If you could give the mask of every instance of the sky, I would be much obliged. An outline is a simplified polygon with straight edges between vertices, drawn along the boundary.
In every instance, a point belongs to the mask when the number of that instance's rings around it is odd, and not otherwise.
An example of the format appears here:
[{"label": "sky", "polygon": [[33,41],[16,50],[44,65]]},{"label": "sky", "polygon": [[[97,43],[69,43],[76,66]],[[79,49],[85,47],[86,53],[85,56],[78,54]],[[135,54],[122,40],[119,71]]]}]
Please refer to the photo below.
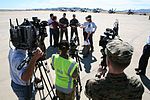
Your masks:
[{"label": "sky", "polygon": [[150,9],[150,0],[0,0],[1,4],[0,2],[0,9],[26,9],[43,8],[49,8],[66,7],[73,7],[90,8],[101,8],[107,10],[111,9],[112,8],[119,10],[134,9]]}]

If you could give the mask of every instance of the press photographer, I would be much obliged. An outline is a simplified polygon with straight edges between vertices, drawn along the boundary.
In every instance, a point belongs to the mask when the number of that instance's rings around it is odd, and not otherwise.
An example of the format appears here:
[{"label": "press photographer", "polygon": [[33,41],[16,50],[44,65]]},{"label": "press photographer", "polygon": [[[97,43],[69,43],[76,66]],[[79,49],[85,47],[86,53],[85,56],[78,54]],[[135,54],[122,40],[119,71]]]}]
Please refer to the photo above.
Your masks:
[{"label": "press photographer", "polygon": [[106,55],[106,60],[108,71],[105,78],[100,79],[91,79],[87,80],[85,87],[85,93],[88,98],[94,100],[142,100],[142,96],[144,92],[144,88],[142,84],[136,77],[132,76],[132,77],[124,72],[125,69],[128,68],[129,64],[131,63],[133,52],[133,46],[131,45],[127,42],[122,41],[118,39],[115,39],[107,43],[105,51]]},{"label": "press photographer", "polygon": [[[15,48],[14,50],[10,45],[11,48],[9,54],[10,71],[11,79],[12,80],[11,85],[13,90],[17,96],[19,100],[34,100],[36,91],[39,91],[40,97],[40,99],[45,99],[49,96],[51,99],[55,100],[56,98],[56,96],[53,90],[54,88],[52,84],[51,85],[50,77],[46,74],[50,71],[47,68],[47,62],[44,62],[45,58],[45,54],[44,56],[45,50],[44,39],[47,35],[46,30],[47,22],[45,21],[40,22],[40,21],[37,17],[33,17],[33,21],[29,21],[26,19],[24,19],[24,22],[20,25],[19,26],[18,21],[16,18],[17,26],[14,26],[11,22],[11,18],[10,21],[10,40]],[[40,76],[40,80],[36,75],[37,71],[40,73],[38,73]],[[44,88],[46,87],[47,92],[44,91]],[[33,75],[34,77],[35,80],[33,80]],[[34,87],[33,85],[34,83]]]},{"label": "press photographer", "polygon": [[[41,49],[40,48],[33,45],[36,41],[35,40],[31,40],[35,37],[36,37],[36,31],[34,27],[29,21],[25,20],[22,25],[18,25],[18,20],[17,22],[17,26],[14,27],[11,22],[11,19],[10,22],[10,27],[11,25],[10,32],[10,40],[14,46],[16,48],[14,49],[10,48],[9,54],[8,59],[9,57],[10,70],[11,82],[11,86],[14,92],[18,98],[20,100],[34,100],[35,98],[35,94],[33,86],[33,84],[34,83],[30,82],[31,77],[32,78],[36,64],[37,60],[43,56],[43,53]],[[19,67],[20,65],[28,55],[29,51],[28,52],[29,48],[31,51],[33,47],[34,48],[34,52],[31,57],[28,63],[23,65],[20,69]],[[29,38],[30,37],[32,38]]]},{"label": "press photographer", "polygon": [[57,96],[61,99],[59,100],[74,100],[75,96],[75,86],[76,86],[74,82],[78,77],[78,64],[69,56],[68,52],[69,48],[69,44],[67,40],[62,40],[59,44],[59,46],[60,54],[53,54],[52,57],[52,67],[55,71],[56,77],[55,82],[56,88],[56,92]]}]

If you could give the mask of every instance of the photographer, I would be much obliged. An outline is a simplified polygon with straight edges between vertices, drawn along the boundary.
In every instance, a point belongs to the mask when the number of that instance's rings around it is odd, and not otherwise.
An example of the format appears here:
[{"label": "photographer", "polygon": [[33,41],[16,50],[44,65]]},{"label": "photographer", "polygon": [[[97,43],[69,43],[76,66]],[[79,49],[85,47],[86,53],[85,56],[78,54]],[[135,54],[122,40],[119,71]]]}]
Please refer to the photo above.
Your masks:
[{"label": "photographer", "polygon": [[116,21],[115,21],[113,30],[115,34],[113,35],[118,36],[119,24],[119,22],[117,18]]},{"label": "photographer", "polygon": [[60,54],[53,54],[52,57],[52,67],[55,71],[56,77],[55,82],[56,88],[56,92],[57,96],[61,99],[59,100],[74,100],[75,96],[75,85],[74,80],[75,82],[78,76],[78,64],[74,61],[73,60],[70,56],[69,58],[68,49],[69,51],[69,45],[68,41],[64,40],[62,40],[59,44],[59,46]]},{"label": "photographer", "polygon": [[[100,79],[96,80],[97,79],[91,79],[87,81],[85,88],[85,93],[88,98],[92,98],[94,100],[133,100],[142,100],[142,96],[144,91],[144,88],[142,84],[139,80],[134,77],[129,78],[124,72],[125,68],[127,68],[129,65],[130,64],[133,52],[133,47],[129,44],[126,42],[125,42],[118,40],[113,40],[107,44],[106,47],[105,51],[106,53],[106,62],[109,70],[108,73],[104,79]],[[103,70],[101,70],[101,73],[105,74],[103,72]]]},{"label": "photographer", "polygon": [[11,82],[11,86],[14,92],[17,96],[19,100],[34,100],[35,98],[35,94],[33,89],[33,85],[30,81],[31,78],[32,80],[32,77],[34,70],[36,66],[36,62],[41,56],[42,58],[43,53],[40,48],[37,48],[33,54],[33,55],[27,65],[26,63],[20,70],[19,67],[24,60],[27,56],[27,52],[28,53],[26,49],[18,48],[18,47],[14,49],[10,49],[9,54],[9,58],[10,70]]}]

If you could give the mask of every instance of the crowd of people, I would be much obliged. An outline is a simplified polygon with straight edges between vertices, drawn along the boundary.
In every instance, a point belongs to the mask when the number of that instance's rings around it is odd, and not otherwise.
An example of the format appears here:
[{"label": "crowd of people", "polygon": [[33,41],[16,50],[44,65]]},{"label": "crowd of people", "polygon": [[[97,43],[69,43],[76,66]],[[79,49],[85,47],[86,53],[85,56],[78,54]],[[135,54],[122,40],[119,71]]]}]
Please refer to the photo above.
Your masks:
[{"label": "crowd of people", "polygon": [[[50,36],[50,46],[57,47],[58,47],[58,42],[62,40],[63,38],[64,33],[65,35],[65,41],[66,39],[69,43],[68,36],[68,29],[67,27],[71,26],[71,30],[70,41],[73,39],[74,33],[78,43],[77,45],[81,45],[80,44],[78,33],[78,29],[77,29],[78,27],[83,28],[83,33],[84,41],[88,42],[91,47],[91,51],[93,52],[94,51],[93,40],[93,35],[95,32],[97,28],[96,24],[93,22],[92,21],[92,17],[93,16],[89,15],[85,18],[86,20],[87,21],[82,24],[79,23],[78,19],[76,19],[76,15],[74,14],[73,13],[73,17],[70,21],[70,23],[66,17],[66,13],[63,13],[63,17],[58,20],[60,21],[57,21],[57,16],[55,16],[52,14],[50,14],[50,19],[48,21]],[[53,46],[52,44],[52,40],[54,41]],[[60,35],[60,40],[59,38]]]},{"label": "crowd of people", "polygon": [[[57,22],[57,17],[50,13],[50,20],[48,20],[49,29],[50,35],[50,46],[58,47],[60,53],[52,55],[51,60],[52,69],[55,70],[56,77],[55,80],[56,94],[59,100],[74,100],[76,95],[75,90],[76,90],[75,86],[75,82],[79,76],[79,72],[78,63],[73,60],[68,54],[69,46],[68,32],[67,27],[71,26],[71,36],[70,40],[73,38],[74,32],[77,38],[78,45],[80,45],[77,27],[83,28],[83,33],[84,41],[89,42],[91,48],[91,52],[95,51],[94,50],[93,41],[93,35],[96,31],[97,27],[94,22],[93,23],[91,14],[86,17],[86,21],[81,25],[77,19],[76,20],[76,16],[77,15],[73,14],[73,19],[70,20],[70,24],[66,17],[66,13],[64,13],[62,18]],[[118,39],[110,40],[106,47],[105,51],[106,57],[106,63],[108,67],[108,73],[104,79],[91,79],[87,80],[85,87],[85,94],[89,99],[96,100],[142,100],[142,96],[144,92],[144,88],[141,82],[135,77],[131,77],[124,73],[124,70],[128,67],[131,62],[132,57],[133,53],[133,47],[128,43]],[[9,54],[10,73],[11,79],[11,86],[14,92],[19,100],[34,100],[35,98],[34,86],[31,80],[33,76],[34,71],[36,67],[36,63],[39,58],[43,56],[43,51],[38,47],[33,53],[28,63],[24,64],[21,69],[19,67],[20,65],[28,55],[28,49],[17,48],[13,49],[10,49]],[[145,75],[149,56],[149,46],[150,40],[144,47],[143,54],[139,62],[139,66],[136,70],[138,75]],[[64,32],[65,34],[65,41],[63,37]],[[101,70],[102,73],[105,70]],[[52,39],[54,42],[53,44]]]}]

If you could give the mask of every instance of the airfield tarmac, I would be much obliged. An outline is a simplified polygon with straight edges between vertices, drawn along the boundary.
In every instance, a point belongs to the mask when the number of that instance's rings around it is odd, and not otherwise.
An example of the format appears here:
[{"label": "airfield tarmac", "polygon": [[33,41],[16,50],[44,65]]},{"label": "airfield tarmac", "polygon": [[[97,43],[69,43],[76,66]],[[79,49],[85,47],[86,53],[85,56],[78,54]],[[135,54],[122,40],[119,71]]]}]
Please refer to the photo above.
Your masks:
[{"label": "airfield tarmac", "polygon": [[[129,42],[134,48],[134,52],[131,64],[130,65],[125,71],[129,76],[134,76],[140,79],[141,80],[139,76],[136,75],[134,69],[138,66],[138,62],[140,57],[142,53],[143,47],[145,45],[147,38],[150,34],[150,20],[147,20],[149,16],[137,15],[117,14],[97,13],[92,13],[70,12],[66,12],[68,20],[72,19],[72,14],[76,14],[77,18],[81,24],[82,23],[85,22],[85,17],[88,15],[92,15],[92,19],[94,23],[95,22],[97,26],[97,30],[93,37],[94,41],[94,46],[95,48],[93,54],[88,57],[81,60],[81,63],[83,71],[80,73],[83,89],[81,95],[81,100],[88,100],[84,94],[84,88],[86,81],[87,80],[91,78],[95,78],[95,75],[99,66],[99,64],[101,60],[101,55],[100,51],[101,47],[99,47],[99,43],[100,35],[102,35],[106,28],[113,28],[113,23],[115,22],[115,18],[119,20],[119,36],[120,36],[122,40]],[[21,23],[22,23],[24,18],[28,18],[30,21],[32,17],[37,17],[42,20],[48,20],[49,18],[49,14],[52,13],[57,16],[58,20],[62,17],[63,12],[42,11],[7,11],[3,12],[0,12],[0,64],[0,99],[3,100],[15,100],[17,99],[10,86],[10,85],[9,65],[8,61],[9,41],[9,27],[10,29],[9,23],[9,19],[12,19],[16,26],[15,19],[16,18],[18,18],[20,24]],[[149,100],[150,96],[150,91],[145,87],[144,95],[142,100]],[[80,40],[80,44],[83,45],[83,40],[82,29],[78,28],[79,36]],[[147,71],[147,75],[146,73],[147,78],[150,78],[150,68],[150,64],[148,64]],[[49,48],[49,37],[46,37],[45,42],[47,48]],[[150,80],[146,79],[144,81],[146,85],[147,83],[150,89]],[[70,27],[68,28],[69,32],[69,38],[70,36]],[[82,46],[80,46],[78,50],[82,50]],[[54,75],[54,71],[51,71],[51,75]],[[38,93],[36,96],[38,100],[39,100]],[[49,34],[48,30],[48,26],[47,29],[48,34]],[[82,59],[82,55],[80,55],[81,57]]]}]

